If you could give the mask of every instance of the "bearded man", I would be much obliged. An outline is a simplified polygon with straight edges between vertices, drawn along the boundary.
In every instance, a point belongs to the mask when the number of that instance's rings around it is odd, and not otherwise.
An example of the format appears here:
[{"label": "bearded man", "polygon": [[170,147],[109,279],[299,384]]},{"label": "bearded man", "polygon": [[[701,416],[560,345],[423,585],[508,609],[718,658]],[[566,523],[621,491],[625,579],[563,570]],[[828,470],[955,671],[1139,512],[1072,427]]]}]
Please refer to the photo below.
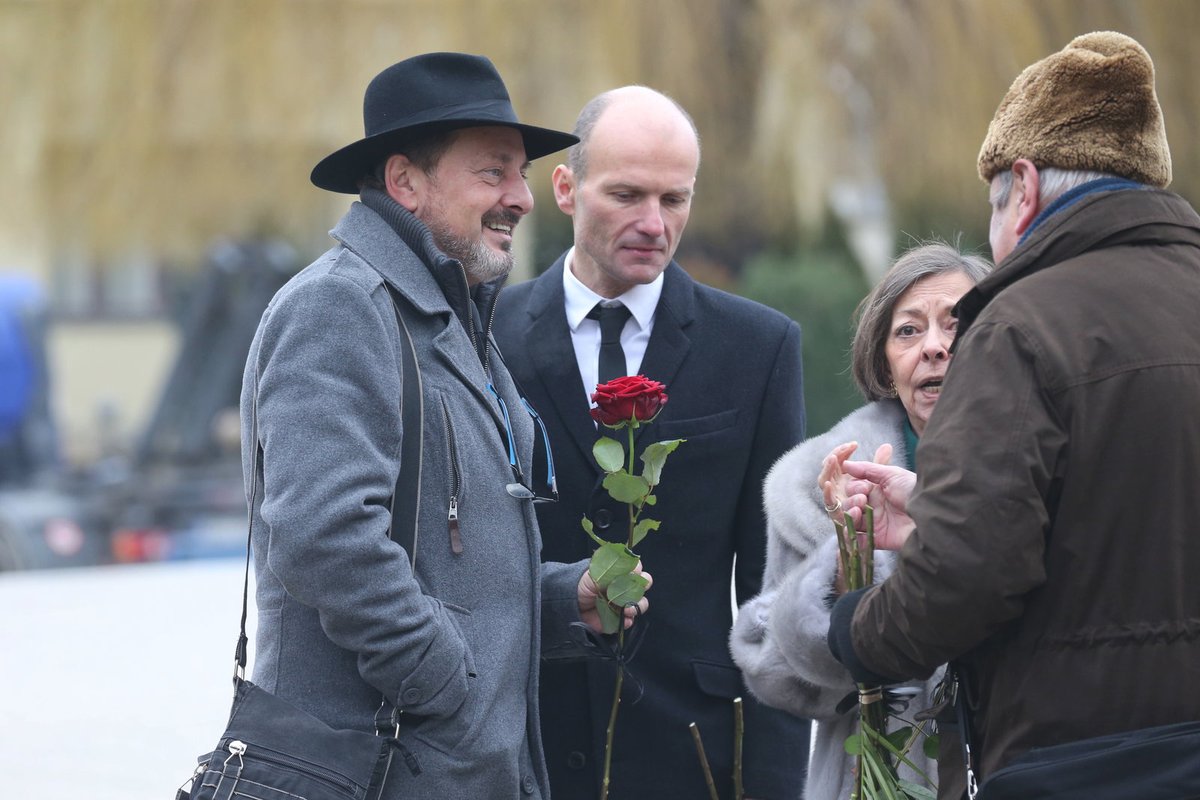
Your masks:
[{"label": "bearded man", "polygon": [[[549,492],[520,466],[533,463],[535,425],[505,367],[493,356],[487,328],[497,291],[512,266],[513,231],[534,204],[524,178],[529,160],[571,145],[575,136],[519,123],[501,78],[486,57],[435,52],[402,61],[379,74],[367,88],[364,103],[365,137],[321,160],[310,176],[317,187],[360,196],[331,233],[337,244],[283,287],[264,313],[248,355],[242,395],[243,462],[251,505],[258,620],[254,682],[335,727],[374,731],[381,706],[399,711],[399,759],[392,765],[382,797],[545,798],[549,793],[538,723],[537,669],[542,652],[570,646],[567,625],[583,620],[598,628],[595,585],[586,574],[586,564],[543,564],[533,497]],[[416,497],[395,496],[403,444],[420,436]],[[400,399],[418,381],[423,421],[420,431],[403,428]],[[393,510],[416,520],[411,552],[389,537]],[[418,375],[401,368],[407,345],[401,325],[411,334]]]}]

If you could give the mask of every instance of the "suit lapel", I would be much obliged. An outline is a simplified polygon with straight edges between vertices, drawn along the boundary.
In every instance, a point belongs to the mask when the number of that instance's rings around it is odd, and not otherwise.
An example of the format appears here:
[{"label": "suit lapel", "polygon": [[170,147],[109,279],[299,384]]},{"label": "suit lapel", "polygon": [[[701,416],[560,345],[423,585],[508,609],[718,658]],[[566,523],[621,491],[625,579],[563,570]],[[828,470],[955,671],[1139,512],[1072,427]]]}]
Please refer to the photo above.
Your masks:
[{"label": "suit lapel", "polygon": [[536,280],[529,299],[528,312],[532,317],[529,351],[534,368],[545,393],[550,399],[553,409],[570,438],[581,451],[586,462],[593,465],[598,475],[600,471],[592,456],[592,447],[598,435],[590,416],[582,388],[582,382],[565,313],[565,299],[562,285],[565,254]]},{"label": "suit lapel", "polygon": [[[673,382],[690,350],[692,343],[688,330],[695,317],[693,280],[673,260],[664,274],[663,291],[655,314],[654,327],[639,372],[648,378],[665,384],[670,395]],[[647,428],[643,427],[637,431],[636,440],[640,441]],[[664,413],[669,413],[672,406],[668,403]]]}]

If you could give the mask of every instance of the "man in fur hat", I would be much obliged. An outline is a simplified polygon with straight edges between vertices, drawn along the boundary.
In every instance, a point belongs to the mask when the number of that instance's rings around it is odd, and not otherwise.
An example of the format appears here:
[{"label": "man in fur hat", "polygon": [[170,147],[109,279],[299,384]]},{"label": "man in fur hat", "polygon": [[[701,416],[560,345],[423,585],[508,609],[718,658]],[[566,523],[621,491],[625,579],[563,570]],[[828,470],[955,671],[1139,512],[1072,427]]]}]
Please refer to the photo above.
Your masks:
[{"label": "man in fur hat", "polygon": [[[894,574],[880,585],[842,597],[834,607],[830,646],[858,681],[875,684],[928,675],[940,664],[952,662],[967,715],[972,778],[985,780],[1029,750],[1124,731],[1200,719],[1200,594],[1193,585],[1200,568],[1200,493],[1194,491],[1200,464],[1200,220],[1188,202],[1165,190],[1172,168],[1150,57],[1137,42],[1116,32],[1087,34],[1026,69],[1014,82],[990,125],[977,162],[993,207],[990,241],[998,268],[960,301],[955,360],[918,451],[920,479],[888,467],[848,461],[843,489],[849,503],[874,505],[876,532],[909,534]],[[1145,759],[1126,770],[1111,754],[1109,788],[1125,777],[1138,782],[1124,797],[1196,797],[1200,791],[1178,772],[1179,760],[1147,769]],[[963,750],[953,729],[943,733],[939,798],[959,798],[964,790]],[[1069,774],[1059,773],[1058,788],[1067,789]]]},{"label": "man in fur hat", "polygon": [[[598,629],[595,588],[584,563],[543,565],[533,498],[555,492],[545,473],[533,475],[534,448],[544,440],[506,368],[495,356],[487,328],[498,289],[511,267],[513,230],[534,205],[525,177],[529,160],[574,144],[576,136],[519,123],[504,85],[490,60],[460,53],[432,53],[405,60],[381,72],[367,88],[364,104],[365,137],[321,160],[311,178],[321,188],[360,196],[331,233],[337,244],[282,288],[264,313],[249,352],[242,395],[244,468],[251,500],[258,620],[254,682],[335,727],[375,732],[378,711],[399,710],[398,749],[382,798],[546,798],[550,793],[538,730],[538,658],[572,647],[567,625],[581,620]],[[416,430],[402,426],[401,400],[416,382],[423,421]],[[403,367],[409,336],[415,351],[416,375]],[[411,492],[397,489],[398,477],[416,475]],[[396,542],[388,536],[394,511],[400,521]]]}]

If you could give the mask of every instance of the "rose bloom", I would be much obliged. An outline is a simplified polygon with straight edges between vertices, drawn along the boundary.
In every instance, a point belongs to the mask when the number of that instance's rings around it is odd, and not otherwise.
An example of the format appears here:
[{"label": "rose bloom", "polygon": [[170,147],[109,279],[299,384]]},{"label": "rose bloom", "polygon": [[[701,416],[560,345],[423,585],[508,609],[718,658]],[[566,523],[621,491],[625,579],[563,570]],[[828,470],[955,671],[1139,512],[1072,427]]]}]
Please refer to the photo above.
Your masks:
[{"label": "rose bloom", "polygon": [[620,377],[598,386],[590,399],[597,406],[589,411],[596,421],[608,427],[617,427],[632,420],[643,423],[653,420],[668,400],[664,384],[639,375]]}]

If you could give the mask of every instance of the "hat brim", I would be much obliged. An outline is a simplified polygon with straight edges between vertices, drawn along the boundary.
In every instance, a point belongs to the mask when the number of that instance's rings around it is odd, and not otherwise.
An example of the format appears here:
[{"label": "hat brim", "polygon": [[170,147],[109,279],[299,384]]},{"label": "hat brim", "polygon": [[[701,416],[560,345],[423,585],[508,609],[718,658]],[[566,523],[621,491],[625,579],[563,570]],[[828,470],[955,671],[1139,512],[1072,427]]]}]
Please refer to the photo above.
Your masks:
[{"label": "hat brim", "polygon": [[369,173],[384,156],[415,135],[470,127],[495,126],[513,128],[521,133],[528,161],[568,148],[580,141],[573,134],[519,123],[501,122],[494,119],[457,119],[424,123],[384,132],[357,141],[338,150],[322,159],[313,169],[310,175],[311,182],[318,187],[329,191],[352,194],[359,194],[359,181]]}]

